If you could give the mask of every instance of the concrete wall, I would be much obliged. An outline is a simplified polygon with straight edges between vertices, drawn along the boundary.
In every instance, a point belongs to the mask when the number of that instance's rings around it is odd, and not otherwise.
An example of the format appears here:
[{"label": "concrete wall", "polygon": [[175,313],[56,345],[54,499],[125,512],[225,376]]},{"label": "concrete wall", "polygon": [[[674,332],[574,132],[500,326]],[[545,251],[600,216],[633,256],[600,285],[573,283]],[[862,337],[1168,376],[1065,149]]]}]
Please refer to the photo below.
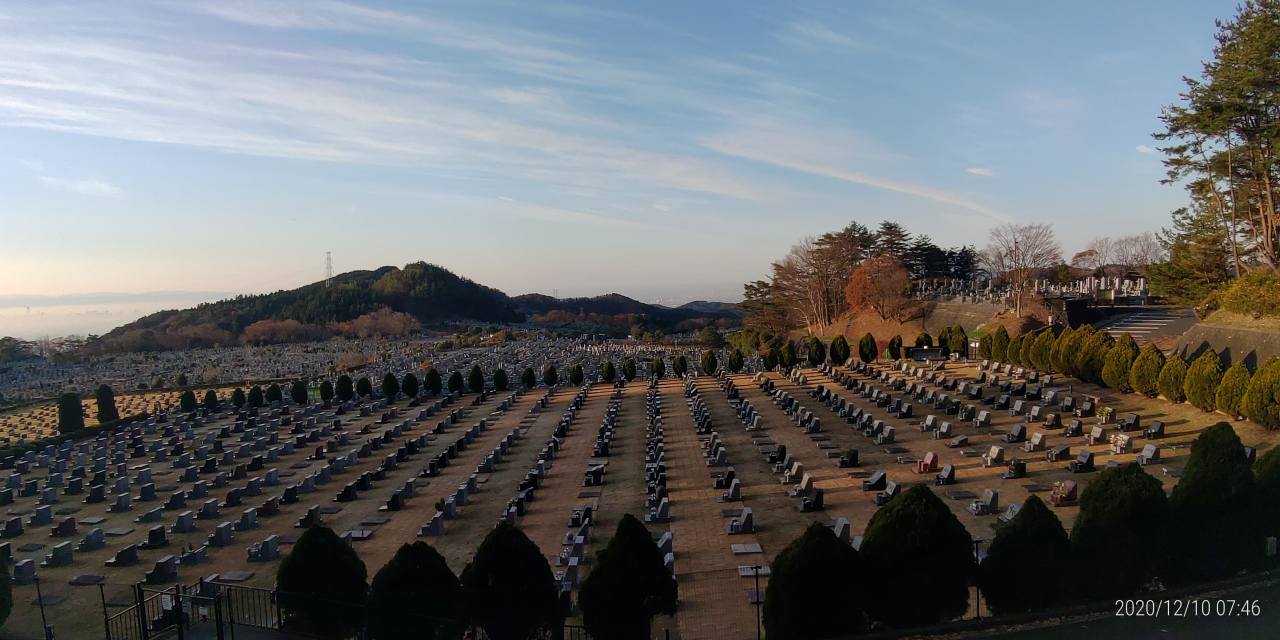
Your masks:
[{"label": "concrete wall", "polygon": [[924,330],[934,335],[946,327],[959,324],[968,332],[972,332],[980,325],[990,320],[1004,306],[992,303],[930,303],[931,305],[923,319]]},{"label": "concrete wall", "polygon": [[1280,356],[1280,331],[1254,329],[1223,325],[1215,325],[1201,322],[1188,330],[1175,345],[1174,351],[1190,361],[1210,347],[1223,356],[1224,362],[1229,366],[1240,359],[1255,370],[1259,364],[1274,356]]}]

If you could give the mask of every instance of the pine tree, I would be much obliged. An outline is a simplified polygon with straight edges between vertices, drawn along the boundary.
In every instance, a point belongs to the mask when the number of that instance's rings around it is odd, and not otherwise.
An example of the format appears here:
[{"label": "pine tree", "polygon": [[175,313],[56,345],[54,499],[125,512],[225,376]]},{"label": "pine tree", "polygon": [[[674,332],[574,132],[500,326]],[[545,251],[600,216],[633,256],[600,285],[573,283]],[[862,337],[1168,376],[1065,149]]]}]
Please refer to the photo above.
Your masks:
[{"label": "pine tree", "polygon": [[1125,333],[1107,353],[1102,371],[1102,381],[1108,387],[1125,393],[1133,391],[1130,379],[1131,369],[1140,352],[1135,342],[1130,334]]},{"label": "pine tree", "polygon": [[248,403],[251,408],[261,408],[265,406],[264,396],[262,388],[258,385],[253,385],[250,389],[248,395]]},{"label": "pine tree", "polygon": [[1070,595],[1064,577],[1072,572],[1070,539],[1058,518],[1036,495],[1030,495],[1014,518],[997,532],[979,569],[979,583],[990,609],[998,614],[1023,612],[1055,606]]},{"label": "pine tree", "polygon": [[[1048,333],[1047,329],[1036,333],[1025,334],[1021,342],[1019,360],[1024,367],[1034,367],[1033,356],[1036,344],[1041,333]],[[1099,372],[1101,367],[1099,363]]]},{"label": "pine tree", "polygon": [[563,616],[554,576],[541,550],[518,529],[501,520],[479,545],[472,561],[467,564],[461,575],[465,617],[484,631],[491,640],[521,640],[550,633],[561,624]]},{"label": "pine tree", "polygon": [[554,365],[547,365],[543,371],[543,383],[549,387],[554,387],[558,382],[558,373]]},{"label": "pine tree", "polygon": [[1250,420],[1268,429],[1280,429],[1280,357],[1272,357],[1253,376],[1241,401],[1241,410]]},{"label": "pine tree", "polygon": [[682,378],[686,375],[688,368],[688,364],[687,360],[683,354],[673,356],[673,372],[676,377]]},{"label": "pine tree", "polygon": [[1008,363],[1016,366],[1021,364],[1022,335],[1017,337],[1012,338],[1006,348],[1005,352],[1004,361]]},{"label": "pine tree", "polygon": [[891,360],[900,360],[903,356],[903,340],[900,335],[896,335],[888,341],[886,348],[888,355]]},{"label": "pine tree", "polygon": [[272,383],[265,391],[265,398],[267,403],[283,402],[283,391],[278,383]]},{"label": "pine tree", "polygon": [[5,566],[0,566],[0,625],[3,625],[11,613],[13,604],[12,583],[8,568],[6,562]]},{"label": "pine tree", "polygon": [[846,338],[842,335],[837,335],[832,341],[829,351],[829,355],[831,360],[834,365],[843,365],[848,361],[851,354],[850,346]]},{"label": "pine tree", "polygon": [[730,354],[727,365],[729,370],[734,373],[738,373],[741,372],[744,366],[744,356],[741,349],[735,348]]},{"label": "pine tree", "polygon": [[1192,207],[1179,209],[1173,212],[1173,227],[1164,232],[1168,253],[1166,260],[1149,266],[1147,273],[1152,293],[1177,303],[1190,305],[1199,304],[1214,289],[1226,282],[1230,276],[1228,269],[1230,259],[1226,236],[1220,218],[1199,200]]},{"label": "pine tree", "polygon": [[911,240],[910,234],[898,223],[884,220],[879,226],[875,234],[874,255],[887,255],[903,261],[907,255]]},{"label": "pine tree", "polygon": [[666,369],[665,359],[661,356],[656,356],[651,360],[650,367],[651,375],[657,378],[661,378],[665,377]]},{"label": "pine tree", "polygon": [[807,362],[810,367],[817,367],[826,361],[826,346],[818,337],[810,336],[806,341],[806,358]]},{"label": "pine tree", "polygon": [[879,348],[873,335],[868,332],[859,340],[859,357],[862,362],[867,363],[874,362],[878,357]]},{"label": "pine tree", "polygon": [[306,382],[302,380],[296,380],[291,384],[290,393],[291,398],[297,405],[306,405],[308,398],[308,386]]},{"label": "pine tree", "polygon": [[1177,559],[1169,568],[1169,574],[1190,581],[1201,581],[1225,577],[1253,565],[1261,559],[1262,539],[1255,517],[1259,502],[1255,489],[1253,474],[1241,443],[1230,424],[1221,422],[1202,431],[1193,444],[1181,478],[1169,498],[1172,526],[1168,529],[1176,539]]},{"label": "pine tree", "polygon": [[634,358],[628,357],[624,359],[622,367],[623,376],[628,382],[634,380],[637,374],[637,364]]},{"label": "pine tree", "polygon": [[486,382],[484,373],[478,365],[473,365],[468,374],[468,387],[472,393],[480,393],[484,391]]},{"label": "pine tree", "polygon": [[414,399],[419,395],[420,389],[420,384],[416,375],[412,372],[407,372],[403,377],[401,381],[401,391],[407,398]]},{"label": "pine tree", "polygon": [[[867,527],[860,553],[867,563],[870,576],[866,583],[876,585],[867,595],[871,617],[898,628],[930,624],[959,616],[966,610],[968,601],[968,581],[973,569],[973,546],[971,536],[949,508],[925,484],[918,484],[892,500],[873,515]],[[913,598],[901,598],[901,593],[913,593]],[[929,580],[919,580],[920,576],[928,576]]]},{"label": "pine tree", "polygon": [[536,375],[532,367],[526,367],[522,373],[521,380],[522,385],[527,391],[532,389],[537,385]]},{"label": "pine tree", "polygon": [[232,393],[232,404],[236,409],[240,409],[248,402],[244,391],[240,388],[235,388]]},{"label": "pine tree", "polygon": [[1080,496],[1080,508],[1071,532],[1072,553],[1076,566],[1106,567],[1106,571],[1097,571],[1082,575],[1076,587],[1082,595],[1095,599],[1127,598],[1158,574],[1168,545],[1167,539],[1169,516],[1168,500],[1159,480],[1149,475],[1135,462],[1120,467],[1103,469],[1085,488]]},{"label": "pine tree", "polygon": [[781,351],[775,346],[771,346],[766,352],[762,358],[765,369],[772,370],[779,366],[781,359]]},{"label": "pine tree", "polygon": [[650,619],[657,614],[674,615],[677,607],[677,583],[665,565],[662,555],[645,526],[631,514],[625,514],[604,550],[598,554],[592,570],[581,584],[578,601],[583,614],[583,625],[593,638],[615,638],[619,640],[650,640]]},{"label": "pine tree", "polygon": [[798,361],[798,355],[794,344],[788,339],[783,345],[781,351],[780,365],[785,369],[790,369],[796,365]]},{"label": "pine tree", "polygon": [[461,374],[459,371],[452,371],[447,381],[447,388],[450,394],[463,392],[465,383]]},{"label": "pine tree", "polygon": [[1159,392],[1159,376],[1166,362],[1164,354],[1152,343],[1148,343],[1141,350],[1139,355],[1135,360],[1130,372],[1130,386],[1135,392],[1143,394],[1149,397],[1155,397]]},{"label": "pine tree", "polygon": [[71,392],[67,392],[60,395],[58,399],[58,429],[60,434],[72,434],[84,429],[84,412],[79,396]]},{"label": "pine tree", "polygon": [[1165,399],[1175,403],[1182,403],[1186,398],[1183,389],[1183,385],[1187,371],[1186,362],[1176,354],[1167,360],[1160,373],[1157,385],[1160,393]]},{"label": "pine tree", "polygon": [[373,393],[373,389],[372,384],[368,377],[361,377],[356,383],[355,389],[356,393],[359,397],[366,398],[372,397]]},{"label": "pine tree", "polygon": [[1108,333],[1101,331],[1094,331],[1082,341],[1080,355],[1077,360],[1077,372],[1082,380],[1098,384],[1103,384],[1102,374],[1107,355],[1116,342]]},{"label": "pine tree", "polygon": [[384,375],[381,384],[381,388],[384,398],[390,403],[394,403],[400,391],[400,387],[399,380],[394,373],[388,372]]},{"label": "pine tree", "polygon": [[504,369],[498,367],[493,374],[493,387],[499,392],[504,392],[508,390],[509,386],[509,382],[508,375]]},{"label": "pine tree", "polygon": [[292,626],[299,625],[316,636],[335,639],[350,637],[361,625],[367,590],[367,569],[353,548],[327,527],[313,526],[305,531],[280,563],[276,577],[276,599]]},{"label": "pine tree", "polygon": [[1069,366],[1069,355],[1068,346],[1074,337],[1074,329],[1067,327],[1058,335],[1054,341],[1050,356],[1050,365],[1049,370],[1060,373],[1066,373]]},{"label": "pine tree", "polygon": [[985,334],[980,337],[978,351],[979,357],[985,360],[989,360],[993,358],[992,336],[989,334]]},{"label": "pine tree", "polygon": [[1217,353],[1212,349],[1208,349],[1196,359],[1188,369],[1182,386],[1187,402],[1205,412],[1213,412],[1216,408],[1216,393],[1222,379],[1221,360]]},{"label": "pine tree", "polygon": [[950,352],[960,354],[961,357],[969,357],[969,338],[963,327],[958,324],[949,329],[948,348]]},{"label": "pine tree", "polygon": [[1243,362],[1237,362],[1226,371],[1216,392],[1215,402],[1217,410],[1233,417],[1241,416],[1241,406],[1242,400],[1252,378],[1252,373]]},{"label": "pine tree", "polygon": [[322,401],[328,403],[335,397],[335,388],[331,381],[327,380],[322,381],[319,388],[320,397]]},{"label": "pine tree", "polygon": [[103,384],[95,390],[95,398],[97,409],[97,419],[100,424],[105,424],[112,423],[120,419],[113,391],[110,386]]},{"label": "pine tree", "polygon": [[601,379],[605,382],[611,384],[615,381],[617,376],[616,369],[612,361],[613,360],[606,359],[601,367]]},{"label": "pine tree", "polygon": [[1040,371],[1050,371],[1052,368],[1052,350],[1056,341],[1056,337],[1052,330],[1047,329],[1038,333],[1033,343],[1030,355],[1031,365]]},{"label": "pine tree", "polygon": [[355,396],[353,382],[349,375],[344,374],[338,377],[336,387],[336,397],[342,402],[350,402]]},{"label": "pine tree", "polygon": [[371,583],[369,598],[369,627],[373,640],[403,640],[460,638],[464,632],[460,614],[463,602],[461,584],[438,551],[424,542],[418,541],[410,544],[403,544],[392,558],[375,575]]},{"label": "pine tree", "polygon": [[436,368],[432,367],[426,373],[424,377],[424,388],[434,396],[439,395],[443,390],[443,385],[442,376]]},{"label": "pine tree", "polygon": [[213,389],[207,389],[204,395],[203,402],[203,406],[208,412],[213,413],[217,411],[219,407],[219,400],[216,391]]},{"label": "pine tree", "polygon": [[1275,536],[1280,535],[1280,500],[1276,500],[1275,496],[1280,495],[1280,447],[1274,446],[1257,460],[1254,466],[1255,486],[1256,495],[1264,498],[1258,502],[1259,512],[1257,522],[1258,529],[1263,536]]},{"label": "pine tree", "polygon": [[198,407],[197,400],[194,393],[191,389],[187,389],[179,396],[179,402],[180,408],[183,413],[190,413],[196,411]]},{"label": "pine tree", "polygon": [[948,256],[946,252],[933,243],[928,236],[916,236],[908,246],[903,261],[911,275],[913,279],[942,278],[949,275]]},{"label": "pine tree", "polygon": [[718,360],[714,351],[708,350],[703,352],[700,361],[701,368],[706,375],[714,375],[718,366]]},{"label": "pine tree", "polygon": [[804,640],[845,636],[862,630],[866,626],[865,615],[859,605],[865,598],[863,583],[866,572],[858,552],[845,542],[840,541],[829,527],[815,522],[778,554],[771,564],[769,582],[766,589],[763,615],[765,632],[770,640]]},{"label": "pine tree", "polygon": [[1010,338],[1006,328],[1002,325],[999,325],[992,334],[991,345],[991,358],[995,361],[1003,362],[1006,361],[1008,347],[1010,342]]},{"label": "pine tree", "polygon": [[932,336],[926,332],[922,332],[915,337],[914,346],[918,348],[930,348],[934,346],[934,341]]}]

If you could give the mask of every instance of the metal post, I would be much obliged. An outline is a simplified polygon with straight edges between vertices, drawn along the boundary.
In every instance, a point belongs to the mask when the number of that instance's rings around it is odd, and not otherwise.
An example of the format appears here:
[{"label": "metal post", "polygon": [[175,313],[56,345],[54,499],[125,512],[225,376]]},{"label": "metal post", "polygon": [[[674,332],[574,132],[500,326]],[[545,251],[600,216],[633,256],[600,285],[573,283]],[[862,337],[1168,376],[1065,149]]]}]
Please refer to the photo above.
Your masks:
[{"label": "metal post", "polygon": [[984,541],[976,537],[973,541],[974,549],[975,573],[974,585],[975,597],[975,620],[981,620],[981,592],[977,578],[978,573],[976,570],[979,563],[979,545]]},{"label": "metal post", "polygon": [[102,606],[104,623],[104,637],[107,640],[111,640],[110,625],[109,621],[110,619],[107,608],[107,604],[105,600],[105,590],[104,586],[101,582],[96,586],[99,586],[100,596]]},{"label": "metal post", "polygon": [[47,622],[45,610],[39,578],[37,576],[34,580],[37,593],[37,603],[40,609],[43,634],[46,640],[51,640],[52,638],[51,630]]},{"label": "metal post", "polygon": [[222,614],[221,597],[221,593],[217,593],[213,599],[214,619],[216,634],[216,640],[224,640],[224,634]]},{"label": "metal post", "polygon": [[759,575],[760,565],[752,566],[755,584],[756,600],[755,606],[756,611],[757,640],[761,640],[762,636],[761,619],[761,606],[762,596],[760,592]]}]

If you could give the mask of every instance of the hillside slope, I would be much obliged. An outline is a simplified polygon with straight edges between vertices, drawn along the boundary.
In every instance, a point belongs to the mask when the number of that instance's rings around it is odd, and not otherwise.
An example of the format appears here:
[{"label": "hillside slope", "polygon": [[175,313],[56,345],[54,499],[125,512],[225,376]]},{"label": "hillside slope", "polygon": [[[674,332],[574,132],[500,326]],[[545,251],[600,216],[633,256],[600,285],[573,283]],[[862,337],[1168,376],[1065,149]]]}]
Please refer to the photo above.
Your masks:
[{"label": "hillside slope", "polygon": [[612,293],[599,296],[560,299],[540,294],[526,294],[513,298],[516,309],[534,318],[556,312],[567,314],[609,316],[643,316],[655,324],[666,326],[697,318],[719,319],[724,318],[734,319],[741,316],[735,305],[724,303],[691,303],[674,308],[644,303],[617,293]]},{"label": "hillside slope", "polygon": [[331,332],[334,325],[385,309],[403,313],[423,323],[451,320],[471,320],[491,322],[516,322],[524,320],[505,293],[459,276],[441,267],[417,261],[402,268],[387,266],[371,271],[354,271],[335,276],[330,283],[320,281],[294,289],[258,295],[241,296],[182,310],[160,311],[114,329],[93,343],[92,350],[99,352],[173,349],[236,343],[248,327],[262,321],[294,322],[310,329],[296,331],[301,336],[320,337]]}]

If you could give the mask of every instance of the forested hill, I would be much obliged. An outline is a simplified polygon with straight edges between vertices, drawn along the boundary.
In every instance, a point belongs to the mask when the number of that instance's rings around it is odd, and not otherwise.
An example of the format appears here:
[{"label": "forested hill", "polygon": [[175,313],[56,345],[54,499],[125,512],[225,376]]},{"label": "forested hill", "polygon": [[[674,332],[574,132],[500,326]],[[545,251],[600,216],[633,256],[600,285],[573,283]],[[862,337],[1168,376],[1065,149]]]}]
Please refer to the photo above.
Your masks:
[{"label": "forested hill", "polygon": [[541,294],[526,294],[512,298],[516,308],[535,320],[552,312],[585,315],[618,316],[643,316],[656,325],[667,327],[683,321],[701,318],[709,319],[736,318],[741,315],[736,306],[728,303],[695,303],[673,308],[644,303],[617,293],[598,296],[561,299]]},{"label": "forested hill", "polygon": [[412,325],[449,320],[472,320],[490,322],[517,322],[523,319],[510,298],[501,291],[471,281],[438,266],[419,262],[399,268],[389,266],[370,271],[354,271],[335,276],[329,284],[322,281],[296,288],[266,294],[241,296],[182,310],[159,311],[117,328],[88,345],[94,352],[156,350],[243,343],[290,342],[340,334],[389,333]]}]

